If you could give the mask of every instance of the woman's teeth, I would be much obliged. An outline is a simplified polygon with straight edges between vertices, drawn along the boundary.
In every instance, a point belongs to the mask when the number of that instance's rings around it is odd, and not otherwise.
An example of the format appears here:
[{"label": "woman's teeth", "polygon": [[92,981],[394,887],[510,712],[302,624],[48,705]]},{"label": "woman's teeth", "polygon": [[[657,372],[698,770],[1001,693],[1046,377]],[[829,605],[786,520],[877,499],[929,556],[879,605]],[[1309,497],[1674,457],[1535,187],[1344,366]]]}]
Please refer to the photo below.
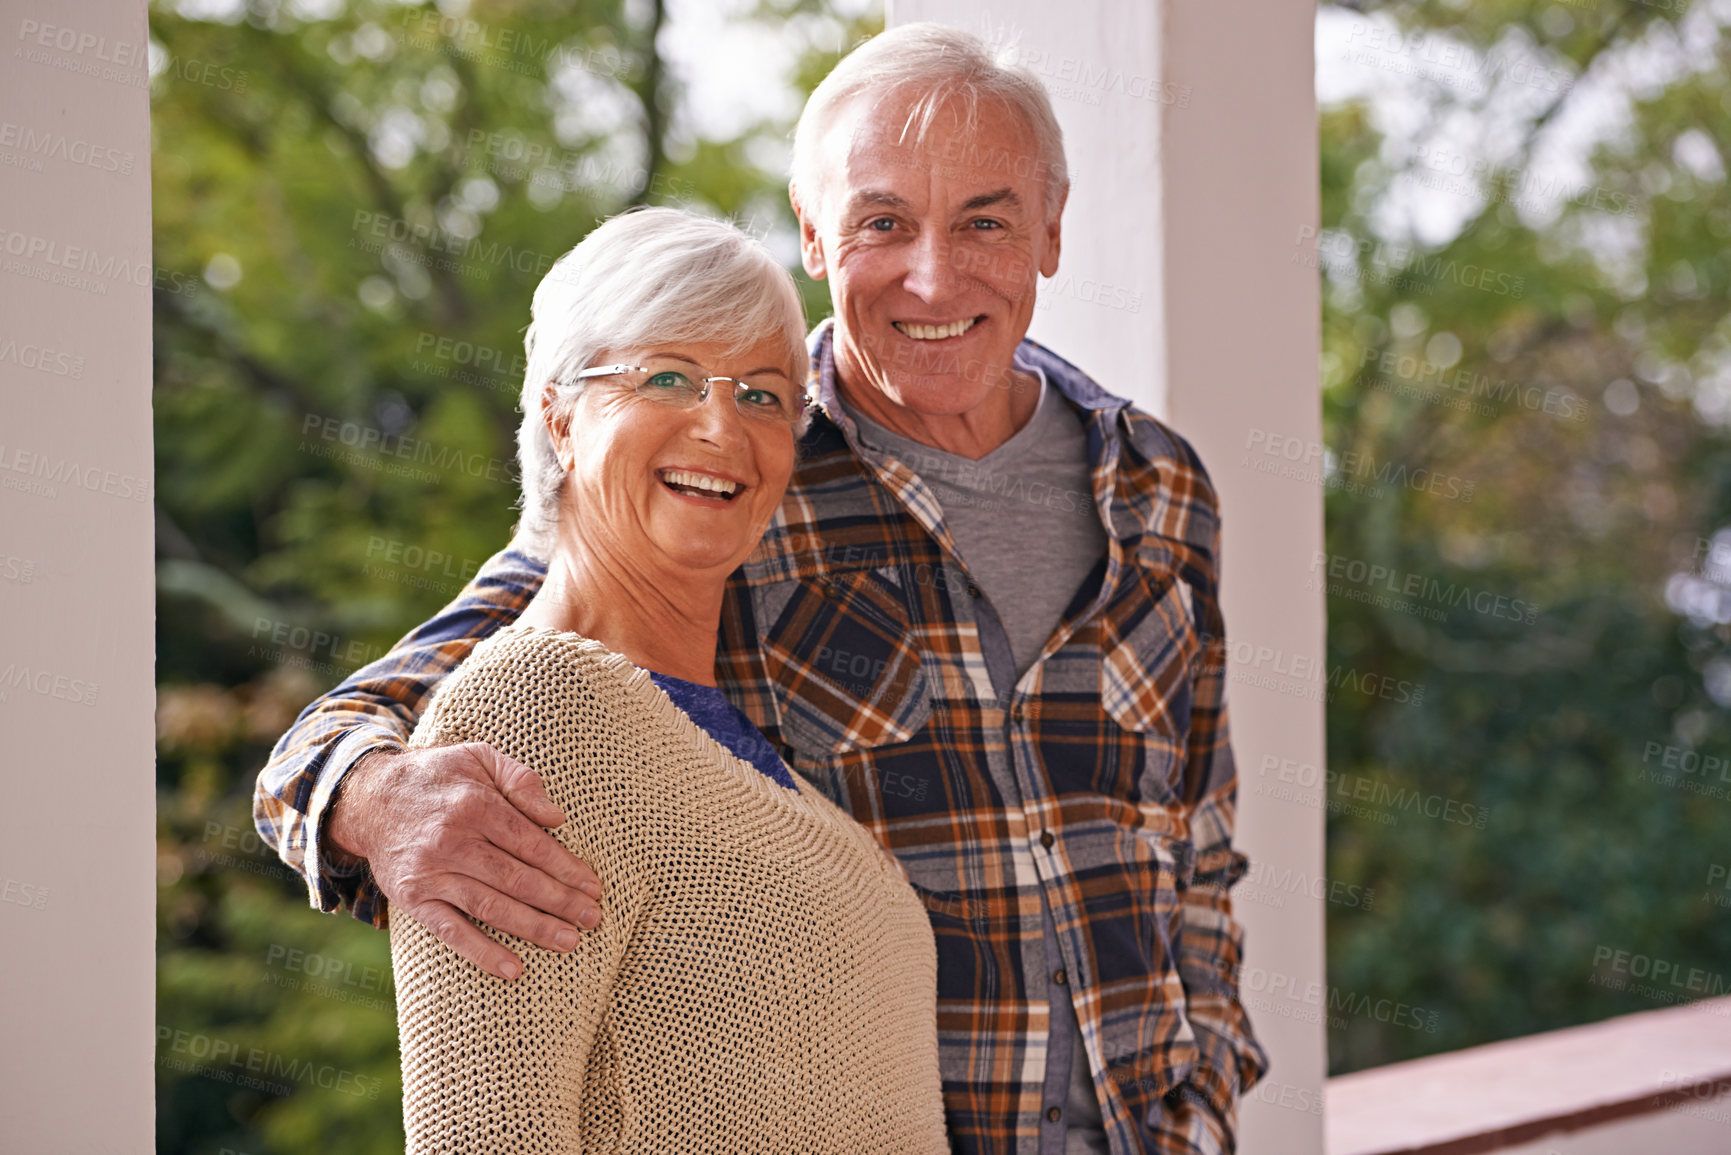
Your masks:
[{"label": "woman's teeth", "polygon": [[660,475],[669,486],[678,490],[694,490],[726,497],[732,497],[741,487],[736,483],[712,476],[681,470],[663,470]]},{"label": "woman's teeth", "polygon": [[919,340],[935,340],[958,336],[966,331],[974,325],[976,318],[970,318],[939,326],[899,322],[892,322],[898,330],[909,336]]}]

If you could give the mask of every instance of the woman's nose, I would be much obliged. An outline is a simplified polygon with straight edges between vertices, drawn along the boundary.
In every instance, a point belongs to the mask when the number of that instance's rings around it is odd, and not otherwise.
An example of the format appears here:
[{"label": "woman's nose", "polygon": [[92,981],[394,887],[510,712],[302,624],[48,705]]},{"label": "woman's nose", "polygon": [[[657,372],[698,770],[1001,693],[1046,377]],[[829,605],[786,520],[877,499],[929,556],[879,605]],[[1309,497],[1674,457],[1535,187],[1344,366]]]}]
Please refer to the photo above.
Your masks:
[{"label": "woman's nose", "polygon": [[737,409],[732,381],[716,381],[708,383],[708,394],[689,411],[691,416],[688,428],[692,433],[717,444],[728,444],[745,439],[741,425],[744,419]]}]

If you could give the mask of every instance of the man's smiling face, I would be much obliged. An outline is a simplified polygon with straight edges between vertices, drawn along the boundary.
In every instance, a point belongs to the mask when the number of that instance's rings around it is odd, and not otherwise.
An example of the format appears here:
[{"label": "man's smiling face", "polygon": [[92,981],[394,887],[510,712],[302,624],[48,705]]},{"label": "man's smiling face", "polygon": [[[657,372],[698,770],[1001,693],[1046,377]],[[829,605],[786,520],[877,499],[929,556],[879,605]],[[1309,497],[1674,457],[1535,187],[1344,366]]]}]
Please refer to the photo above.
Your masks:
[{"label": "man's smiling face", "polygon": [[836,319],[835,358],[844,399],[888,425],[917,428],[950,419],[997,422],[998,410],[1010,414],[1013,356],[1033,317],[1037,278],[1056,273],[1059,253],[1059,216],[1045,204],[1045,175],[1032,131],[1010,107],[983,97],[972,129],[965,126],[956,100],[939,106],[924,140],[902,139],[911,96],[867,91],[839,106],[822,139],[821,188],[796,191],[805,267],[812,276],[829,278]]}]

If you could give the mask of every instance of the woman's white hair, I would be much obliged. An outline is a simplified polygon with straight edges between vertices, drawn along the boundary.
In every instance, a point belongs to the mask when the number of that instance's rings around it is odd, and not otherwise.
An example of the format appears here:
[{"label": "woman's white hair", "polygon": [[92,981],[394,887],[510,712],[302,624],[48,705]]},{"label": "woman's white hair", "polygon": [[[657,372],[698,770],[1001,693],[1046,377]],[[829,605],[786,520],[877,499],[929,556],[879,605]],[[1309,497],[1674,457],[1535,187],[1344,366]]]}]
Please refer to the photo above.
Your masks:
[{"label": "woman's white hair", "polygon": [[759,242],[731,224],[660,207],[629,211],[603,222],[554,264],[535,290],[525,343],[527,362],[521,402],[523,416],[518,435],[522,519],[518,532],[544,551],[557,522],[564,477],[548,431],[547,414],[572,405],[587,383],[572,380],[577,372],[592,366],[601,350],[714,341],[737,354],[767,339],[782,339],[792,381],[803,384],[808,364],[803,309],[792,277]]},{"label": "woman's white hair", "polygon": [[821,139],[840,107],[868,90],[884,98],[901,91],[911,97],[901,135],[902,141],[923,142],[937,112],[953,99],[959,99],[965,131],[975,127],[981,97],[1001,102],[1024,121],[1034,137],[1036,157],[1009,159],[1024,166],[1031,159],[1043,176],[1047,217],[1056,213],[1069,184],[1061,129],[1045,88],[1033,72],[1013,60],[1013,49],[1005,49],[999,60],[981,38],[962,30],[928,21],[900,25],[869,40],[843,58],[813,91],[795,128],[790,175],[794,193],[809,210],[817,207],[822,183]]}]

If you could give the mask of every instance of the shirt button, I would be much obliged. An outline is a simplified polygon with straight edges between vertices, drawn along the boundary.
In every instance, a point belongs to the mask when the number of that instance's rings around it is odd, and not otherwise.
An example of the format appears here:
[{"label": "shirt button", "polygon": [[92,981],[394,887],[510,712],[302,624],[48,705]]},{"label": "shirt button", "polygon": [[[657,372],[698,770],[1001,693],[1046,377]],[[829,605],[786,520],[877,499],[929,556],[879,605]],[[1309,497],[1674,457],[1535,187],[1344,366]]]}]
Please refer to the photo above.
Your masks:
[{"label": "shirt button", "polygon": [[1059,1121],[1061,1117],[1061,1112],[1058,1107],[1054,1106],[1047,1109],[1046,1116],[1049,1121],[1055,1123]]},{"label": "shirt button", "polygon": [[1024,705],[1020,702],[1016,702],[1011,706],[1010,713],[1012,720],[1019,721],[1023,720],[1025,714]]},{"label": "shirt button", "polygon": [[979,599],[982,595],[980,588],[971,581],[967,587],[967,592],[970,597],[974,599]]},{"label": "shirt button", "polygon": [[1067,977],[1066,972],[1062,967],[1053,974],[1053,981],[1059,986],[1067,985]]},{"label": "shirt button", "polygon": [[1054,845],[1055,841],[1053,834],[1049,831],[1043,831],[1040,836],[1040,841],[1042,846],[1049,849]]}]

